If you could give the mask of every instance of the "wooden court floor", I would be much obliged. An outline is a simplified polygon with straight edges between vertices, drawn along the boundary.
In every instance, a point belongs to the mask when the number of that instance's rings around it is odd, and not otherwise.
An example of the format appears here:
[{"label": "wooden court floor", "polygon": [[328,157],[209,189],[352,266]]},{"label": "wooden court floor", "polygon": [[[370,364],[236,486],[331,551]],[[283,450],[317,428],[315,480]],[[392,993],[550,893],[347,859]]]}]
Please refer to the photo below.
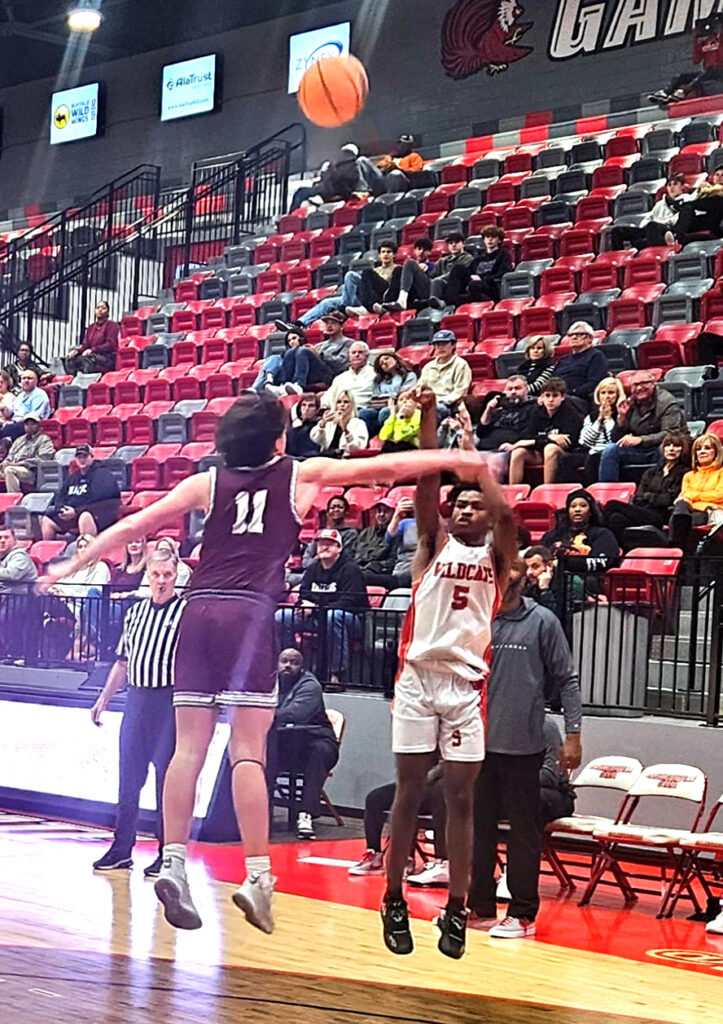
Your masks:
[{"label": "wooden court floor", "polygon": [[[188,872],[205,927],[195,933],[177,933],[165,923],[152,890],[139,869],[154,853],[147,843],[134,871],[94,876],[89,865],[105,847],[106,835],[57,825],[30,827],[0,816],[0,1015],[9,1024],[165,1024],[224,1024],[231,1021],[300,1024],[408,1022],[423,1024],[535,1024],[552,1020],[557,1024],[711,1023],[720,1021],[723,968],[723,940],[707,944],[684,922],[667,935],[680,947],[686,935],[696,935],[695,954],[707,958],[705,970],[681,969],[661,959],[637,960],[597,950],[594,931],[581,949],[559,928],[560,942],[548,928],[544,941],[494,942],[484,932],[471,932],[466,958],[451,962],[437,952],[435,931],[426,912],[413,922],[417,948],[411,957],[395,958],[382,946],[375,891],[365,906],[344,904],[338,897],[345,868],[314,865],[316,896],[293,893],[280,856],[282,890],[276,899],[277,931],[269,938],[248,927],[230,901],[233,883],[224,879],[239,850],[219,847],[223,867],[217,871],[214,855],[194,858]],[[287,864],[298,864],[299,850],[287,850]],[[600,950],[608,948],[600,921]],[[655,946],[665,932],[650,936]],[[299,863],[299,875],[313,868]]]}]

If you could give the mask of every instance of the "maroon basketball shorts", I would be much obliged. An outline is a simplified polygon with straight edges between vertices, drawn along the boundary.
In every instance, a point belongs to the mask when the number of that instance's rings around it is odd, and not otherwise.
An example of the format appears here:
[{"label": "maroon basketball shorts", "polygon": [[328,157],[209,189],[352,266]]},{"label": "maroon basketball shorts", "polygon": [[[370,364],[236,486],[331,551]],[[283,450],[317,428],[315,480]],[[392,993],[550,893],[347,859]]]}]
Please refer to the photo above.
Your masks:
[{"label": "maroon basketball shorts", "polygon": [[197,591],[191,593],[181,619],[175,658],[174,685],[174,706],[208,707],[221,706],[275,708],[277,704],[277,672],[278,650],[274,617],[276,605],[268,596],[247,592],[224,595],[214,591]]}]

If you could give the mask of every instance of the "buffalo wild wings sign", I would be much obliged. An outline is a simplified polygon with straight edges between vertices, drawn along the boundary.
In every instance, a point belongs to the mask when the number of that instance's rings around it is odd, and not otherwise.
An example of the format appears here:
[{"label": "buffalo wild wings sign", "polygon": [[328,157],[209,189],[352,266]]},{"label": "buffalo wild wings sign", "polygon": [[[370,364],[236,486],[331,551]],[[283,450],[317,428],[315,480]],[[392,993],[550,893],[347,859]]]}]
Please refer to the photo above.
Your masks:
[{"label": "buffalo wild wings sign", "polygon": [[[558,0],[543,7],[551,11],[547,49],[548,58],[556,61],[602,53],[691,33],[696,21],[723,12],[723,0]],[[442,26],[441,47],[442,64],[448,76],[459,81],[484,70],[490,75],[502,73],[534,51],[528,36],[534,28],[539,39],[540,18],[526,12],[525,5],[514,0],[457,0],[446,13]]]}]

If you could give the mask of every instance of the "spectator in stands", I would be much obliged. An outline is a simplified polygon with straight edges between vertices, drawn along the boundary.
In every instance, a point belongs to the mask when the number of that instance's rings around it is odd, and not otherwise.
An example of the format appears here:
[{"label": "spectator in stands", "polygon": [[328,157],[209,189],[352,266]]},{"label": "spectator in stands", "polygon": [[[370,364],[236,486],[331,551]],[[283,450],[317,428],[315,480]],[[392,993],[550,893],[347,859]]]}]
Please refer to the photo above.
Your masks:
[{"label": "spectator in stands", "polygon": [[47,393],[38,386],[38,378],[35,370],[27,369],[22,371],[20,378],[21,393],[16,396],[10,415],[6,415],[0,410],[0,414],[4,419],[5,425],[0,428],[0,437],[7,437],[14,440],[24,433],[24,424],[27,414],[36,414],[40,420],[48,419],[50,412],[50,404]]},{"label": "spectator in stands", "polygon": [[304,668],[302,652],[294,648],[288,648],[280,652],[278,664],[278,704],[272,726],[267,737],[267,762],[266,771],[269,796],[272,800],[279,773],[293,768],[302,773],[302,787],[296,824],[297,836],[300,840],[311,840],[315,838],[313,818],[319,816],[322,790],[328,774],[339,759],[339,744],[326,712],[322,687],[315,675]]},{"label": "spectator in stands", "polygon": [[335,529],[322,529],[316,534],[317,556],[307,568],[300,584],[298,605],[294,609],[280,608],[275,615],[280,629],[282,647],[289,647],[298,631],[320,634],[320,644],[328,663],[329,681],[337,684],[348,665],[350,642],[360,635],[361,626],[359,614],[368,608],[366,585],[361,571],[343,551],[341,534]]},{"label": "spectator in stands", "polygon": [[[625,392],[621,381],[615,377],[606,377],[599,382],[593,394],[593,405],[596,411],[586,416],[580,432],[579,443],[584,452],[583,484],[587,486],[598,481],[600,457],[606,446],[612,442],[614,429],[617,419],[617,407],[625,398]],[[574,479],[579,479],[576,473]]]},{"label": "spectator in stands", "polygon": [[[175,588],[177,595],[183,597],[190,581],[192,573],[191,568],[180,557],[180,544],[173,537],[163,536],[156,540],[153,546],[153,551],[167,551],[177,565]],[[137,596],[142,599],[150,596],[151,591],[148,567],[137,591]]]},{"label": "spectator in stands", "polygon": [[583,321],[578,321],[572,324],[566,336],[562,339],[561,344],[568,344],[572,350],[570,354],[562,356],[555,366],[554,375],[565,382],[569,396],[581,400],[587,405],[592,398],[596,385],[609,374],[607,360],[601,348],[593,347],[594,331],[590,324]]},{"label": "spectator in stands", "polygon": [[466,360],[456,354],[456,337],[451,330],[439,330],[433,336],[434,358],[425,364],[421,372],[419,382],[420,386],[428,386],[435,393],[437,405],[437,414],[440,421],[450,415],[457,403],[468,393],[472,380],[471,368]]},{"label": "spectator in stands", "polygon": [[503,229],[494,225],[489,225],[482,230],[483,247],[481,252],[468,263],[457,261],[451,268],[444,288],[438,291],[438,285],[433,287],[434,294],[430,299],[430,305],[434,308],[442,309],[449,305],[457,306],[464,301],[499,301],[502,276],[512,270],[512,264],[509,252],[502,244],[505,237]]},{"label": "spectator in stands", "polygon": [[30,342],[24,341],[18,343],[15,359],[7,364],[5,368],[12,378],[14,389],[19,386],[22,372],[27,369],[35,371],[38,381],[43,376],[39,365],[34,356]]},{"label": "spectator in stands", "polygon": [[353,396],[347,392],[342,392],[337,395],[333,408],[324,411],[318,423],[312,429],[309,434],[310,440],[319,445],[321,454],[331,457],[347,457],[367,447],[369,439],[367,428],[363,420],[358,417],[356,406]]},{"label": "spectator in stands", "polygon": [[524,595],[531,598],[539,604],[553,611],[557,612],[557,601],[553,584],[555,568],[555,560],[551,551],[543,545],[534,545],[527,548],[524,557],[526,569],[526,581],[524,589]]},{"label": "spectator in stands", "polygon": [[541,537],[541,545],[551,550],[557,561],[557,565],[563,570],[581,575],[583,579],[582,592],[590,598],[600,594],[601,586],[596,574],[603,573],[617,562],[620,552],[615,536],[603,524],[602,513],[595,499],[586,489],[575,489],[567,495],[564,509],[558,510],[556,517],[556,526]]},{"label": "spectator in stands", "polygon": [[80,346],[69,351],[65,361],[67,373],[102,373],[115,369],[116,356],[121,325],[109,319],[109,303],[105,300],[99,300],[95,308],[95,320],[86,330]]},{"label": "spectator in stands", "polygon": [[533,335],[528,340],[524,349],[524,359],[517,369],[516,376],[522,376],[526,380],[530,397],[538,396],[543,386],[554,373],[554,347],[551,339],[543,335]]},{"label": "spectator in stands", "polygon": [[617,250],[623,249],[627,244],[640,248],[674,243],[673,229],[677,223],[683,204],[691,197],[686,196],[687,188],[685,175],[681,173],[674,173],[668,176],[665,190],[662,196],[647,213],[642,216],[638,226],[623,225],[619,226],[613,225],[611,229],[611,248]]},{"label": "spectator in stands", "polygon": [[437,440],[439,448],[452,449],[471,450],[475,449],[473,426],[469,411],[464,401],[460,401],[457,405],[455,413],[442,420],[438,430]]},{"label": "spectator in stands", "polygon": [[[487,691],[485,758],[476,784],[474,812],[474,849],[472,878],[468,903],[478,918],[492,922],[489,934],[496,938],[533,937],[539,904],[538,887],[542,832],[541,800],[542,768],[546,764],[545,717],[545,685],[553,684],[560,694],[565,722],[565,738],[560,754],[562,769],[576,769],[581,763],[582,708],[578,677],[568,642],[556,616],[522,594],[526,581],[524,565],[520,559],[512,568],[502,602],[492,628],[492,655]],[[507,882],[511,896],[506,918],[497,924],[495,872],[497,864],[498,824],[504,817],[511,827],[507,839]],[[555,775],[560,771],[553,761]]]},{"label": "spectator in stands", "polygon": [[613,442],[606,446],[601,454],[599,476],[600,482],[614,482],[619,480],[625,467],[632,464],[651,464],[657,462],[659,446],[667,434],[675,432],[687,433],[687,425],[683,410],[671,393],[657,386],[654,375],[645,369],[632,375],[630,385],[631,397],[618,402],[617,421],[613,431]]},{"label": "spectator in stands", "polygon": [[0,593],[25,593],[27,589],[27,584],[33,583],[38,577],[37,569],[29,554],[17,538],[15,532],[11,527],[0,525]]},{"label": "spectator in stands", "polygon": [[388,590],[411,587],[411,567],[418,540],[417,526],[414,517],[414,501],[410,498],[403,497],[398,500],[391,520],[387,529],[387,540],[392,544],[394,553],[394,564],[390,575],[366,572],[366,582],[371,585],[384,587]]},{"label": "spectator in stands", "polygon": [[723,445],[714,433],[705,433],[696,438],[692,445],[691,463],[693,468],[684,475],[679,496],[674,505],[670,523],[670,546],[681,548],[685,554],[692,554],[692,527],[706,525],[718,525],[723,522]]},{"label": "spectator in stands", "polygon": [[349,353],[353,340],[343,335],[343,326],[347,318],[341,310],[336,310],[322,318],[324,334],[324,340],[316,346],[315,351],[322,361],[331,372],[331,379],[338,374],[349,368]]},{"label": "spectator in stands", "polygon": [[[361,859],[349,869],[349,876],[358,876],[383,873],[382,835],[386,816],[391,809],[396,793],[396,783],[390,783],[371,790],[365,798],[364,823],[366,850]],[[435,859],[436,864],[444,865],[446,861],[446,807],[444,795],[444,771],[440,761],[427,772],[425,790],[418,814],[431,816]],[[406,876],[408,880],[414,868],[416,851],[411,849],[407,867]],[[442,884],[439,879],[443,872],[438,869],[436,883]]]},{"label": "spectator in stands", "polygon": [[379,438],[382,443],[382,452],[410,450],[418,447],[421,421],[421,411],[414,390],[403,391],[396,399],[389,397],[388,402],[389,415],[382,425],[379,431]]},{"label": "spectator in stands", "polygon": [[[348,500],[342,495],[333,495],[327,502],[324,521],[324,528],[337,531],[342,539],[342,548],[344,553],[354,559],[359,530],[354,526],[348,525],[346,521],[350,512],[350,506]],[[306,569],[317,556],[316,540],[312,540],[307,547],[302,560],[303,569]]]},{"label": "spectator in stands", "polygon": [[310,435],[320,417],[320,402],[318,394],[303,394],[292,411],[291,424],[286,433],[286,453],[294,457],[301,459],[319,454],[319,445],[312,441]]},{"label": "spectator in stands", "polygon": [[431,287],[430,281],[436,265],[430,258],[433,246],[432,240],[424,236],[413,241],[413,254],[403,262],[400,275],[393,275],[383,301],[373,303],[371,310],[381,316],[386,312],[397,312],[407,309],[421,309],[428,305]]},{"label": "spectator in stands", "polygon": [[[304,356],[299,357],[300,350],[305,346],[306,339],[304,333],[299,328],[293,327],[287,331],[284,341],[285,349],[283,354],[273,354],[266,358],[252,386],[257,391],[267,390],[278,396],[289,394],[300,394],[309,381],[310,363],[308,351]],[[311,383],[323,383],[327,368],[323,368],[323,377],[318,381],[311,381]]]},{"label": "spectator in stands", "polygon": [[[111,582],[110,570],[105,561],[93,561],[67,576],[60,579],[48,589],[48,593],[64,598],[76,598],[101,597],[103,587]],[[94,538],[92,534],[80,534],[77,539],[76,550],[81,551],[87,548]],[[79,612],[75,616],[81,618]]]},{"label": "spectator in stands", "polygon": [[[353,340],[344,337],[342,327],[346,319],[345,315],[338,310],[323,318],[324,330],[324,341],[315,346],[308,345],[303,331],[295,325],[277,320],[276,326],[287,331],[286,350],[283,357],[272,356],[264,363],[264,370],[269,369],[277,386],[290,383],[294,386],[280,393],[298,393],[297,388],[303,390],[308,386],[319,384],[329,385],[335,375],[348,369],[348,352]],[[278,359],[282,358],[278,381],[276,375],[279,366]],[[259,382],[258,376],[254,386]]]},{"label": "spectator in stands", "polygon": [[94,536],[117,521],[120,502],[120,491],[116,479],[101,463],[94,460],[92,450],[88,444],[81,444],[75,450],[75,459],[79,468],[68,476],[41,521],[42,539],[51,540],[58,534],[76,533]]},{"label": "spectator in stands", "polygon": [[669,104],[689,98],[714,94],[723,91],[721,83],[723,79],[723,15],[718,14],[696,22],[692,60],[695,66],[702,66],[703,70],[696,73],[684,73],[676,77],[668,86],[649,95],[648,100],[666,109]]},{"label": "spectator in stands", "polygon": [[126,545],[123,560],[113,576],[111,597],[117,600],[121,600],[136,592],[146,575],[149,551],[146,537],[128,541]]},{"label": "spectator in stands", "polygon": [[374,521],[372,525],[363,529],[358,536],[353,560],[365,575],[365,581],[367,573],[390,575],[394,564],[394,554],[393,545],[387,534],[387,530],[395,509],[394,503],[386,498],[380,498],[374,506],[373,511]]},{"label": "spectator in stands", "polygon": [[[670,433],[664,437],[660,447],[662,461],[645,470],[638,484],[632,503],[613,499],[606,502],[604,509],[604,525],[612,531],[621,547],[625,549],[639,544],[626,543],[625,531],[632,527],[652,527],[660,532],[669,519],[674,505],[678,498],[689,463],[690,438],[682,433]],[[659,537],[661,545],[667,541],[662,532]]]},{"label": "spectator in stands", "polygon": [[520,438],[526,436],[525,432],[530,415],[535,406],[528,396],[528,385],[526,380],[521,374],[515,374],[505,381],[503,392],[492,395],[484,407],[477,430],[477,448],[482,451],[510,451]]},{"label": "spectator in stands", "polygon": [[0,465],[0,475],[4,480],[7,493],[17,493],[31,489],[36,479],[35,461],[52,461],[56,452],[51,438],[43,432],[37,414],[29,413],[24,420],[24,434],[13,441],[6,458]]},{"label": "spectator in stands", "polygon": [[399,138],[395,157],[388,154],[378,160],[378,166],[380,170],[386,177],[388,192],[405,192],[410,188],[413,180],[413,175],[424,170],[424,161],[420,154],[414,151],[415,140],[411,134],[402,134]]},{"label": "spectator in stands", "polygon": [[0,371],[0,422],[6,419],[11,419],[13,407],[15,400],[14,386],[12,378],[8,370],[4,369]]},{"label": "spectator in stands", "polygon": [[349,368],[335,376],[328,390],[321,395],[321,408],[330,408],[334,406],[338,396],[345,392],[353,397],[356,407],[360,409],[368,405],[372,398],[375,375],[374,368],[368,364],[369,352],[369,346],[363,341],[354,341],[349,350]]},{"label": "spectator in stands", "polygon": [[577,446],[581,423],[580,413],[568,398],[565,382],[556,377],[551,377],[543,387],[538,403],[534,403],[529,415],[522,427],[521,439],[503,447],[510,452],[509,471],[509,483],[514,484],[522,483],[528,466],[543,466],[543,483],[554,483],[556,478],[558,462],[562,453],[573,449]]},{"label": "spectator in stands", "polygon": [[672,237],[666,240],[671,242],[677,240],[683,247],[693,236],[706,232],[717,238],[723,237],[723,167],[719,167],[713,173],[710,179],[703,182],[698,186],[691,199],[683,205],[672,233]]},{"label": "spectator in stands", "polygon": [[366,408],[359,409],[359,414],[367,426],[370,436],[374,436],[389,414],[388,402],[390,398],[396,399],[401,391],[411,389],[417,382],[417,376],[408,364],[394,352],[383,352],[376,356],[373,364],[374,376],[371,398]]},{"label": "spectator in stands", "polygon": [[383,194],[387,188],[385,179],[377,167],[367,158],[360,155],[359,149],[353,142],[342,146],[333,158],[323,164],[317,181],[310,186],[298,188],[293,196],[289,212],[293,212],[310,198],[319,197],[324,203],[339,199],[347,201],[351,199]]}]

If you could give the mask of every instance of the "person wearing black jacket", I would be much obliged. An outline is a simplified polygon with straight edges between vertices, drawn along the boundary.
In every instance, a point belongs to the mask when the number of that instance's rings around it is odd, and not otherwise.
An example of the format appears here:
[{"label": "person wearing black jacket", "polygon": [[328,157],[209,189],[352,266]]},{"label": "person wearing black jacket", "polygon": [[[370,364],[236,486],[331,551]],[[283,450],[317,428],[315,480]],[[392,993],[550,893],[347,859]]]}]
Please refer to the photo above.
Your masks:
[{"label": "person wearing black jacket", "polygon": [[315,839],[312,819],[320,814],[320,799],[325,779],[339,759],[339,743],[326,713],[322,687],[315,675],[304,669],[302,653],[291,647],[280,652],[278,668],[279,702],[267,741],[267,779],[269,794],[273,795],[278,774],[293,763],[293,767],[303,772],[303,782],[297,819],[297,834],[299,839]]},{"label": "person wearing black jacket", "polygon": [[597,574],[604,572],[616,563],[620,554],[620,549],[614,534],[602,524],[602,514],[596,501],[589,491],[580,488],[572,491],[567,495],[565,508],[557,512],[557,525],[541,537],[540,545],[550,549],[557,559],[557,566],[564,571],[581,574],[583,581],[583,592],[589,596],[594,596],[602,592]]},{"label": "person wearing black jacket", "polygon": [[98,462],[94,461],[92,450],[88,444],[77,445],[75,459],[79,467],[78,471],[69,475],[61,488],[55,495],[52,504],[41,521],[42,538],[51,541],[59,533],[88,534],[95,536],[117,521],[120,502],[120,489],[114,476]]},{"label": "person wearing black jacket", "polygon": [[609,375],[607,360],[603,348],[593,347],[594,333],[592,326],[584,321],[577,321],[571,325],[566,336],[562,339],[561,344],[569,344],[572,351],[568,354],[561,357],[555,366],[554,375],[565,381],[569,395],[586,404],[584,410],[591,401],[595,390],[600,381]]},{"label": "person wearing black jacket", "polygon": [[502,244],[505,237],[504,230],[494,225],[488,225],[482,232],[484,249],[467,264],[460,263],[452,267],[441,296],[435,294],[429,301],[434,308],[442,308],[446,305],[458,306],[462,301],[490,301],[497,302],[500,298],[501,281],[504,275],[513,269],[509,251]]},{"label": "person wearing black jacket", "polygon": [[[637,488],[632,503],[615,500],[607,501],[604,510],[604,522],[606,527],[612,531],[621,547],[626,548],[625,531],[631,527],[650,526],[660,530],[669,520],[673,506],[679,495],[683,478],[689,467],[690,438],[683,433],[671,433],[666,435],[660,447],[662,462],[645,470]],[[661,544],[664,539],[661,535]]]},{"label": "person wearing black jacket", "polygon": [[505,380],[503,393],[490,397],[484,409],[478,426],[476,447],[483,451],[508,450],[520,437],[525,436],[528,420],[536,405],[528,400],[528,388],[526,380],[518,373]]},{"label": "person wearing black jacket", "polygon": [[561,454],[576,447],[581,427],[582,418],[579,411],[566,396],[567,390],[565,383],[557,377],[551,377],[542,388],[538,404],[534,405],[527,420],[521,439],[509,445],[503,445],[502,450],[510,451],[509,481],[512,485],[522,483],[527,465],[543,465],[543,479],[545,483],[555,482],[558,461]]},{"label": "person wearing black jacket", "polygon": [[377,574],[391,574],[395,560],[395,546],[387,536],[387,529],[395,510],[395,504],[386,498],[382,498],[374,505],[374,525],[365,528],[358,534],[354,556],[354,560],[365,575],[366,580],[366,573]]},{"label": "person wearing black jacket", "polygon": [[359,614],[369,607],[364,577],[360,569],[342,550],[342,537],[338,530],[322,529],[316,534],[317,556],[305,570],[299,589],[299,603],[295,609],[282,608],[277,611],[276,618],[280,631],[282,648],[292,646],[297,630],[320,635],[320,649],[328,660],[329,682],[337,684],[344,668],[348,666],[350,641],[360,635],[361,627]]}]

